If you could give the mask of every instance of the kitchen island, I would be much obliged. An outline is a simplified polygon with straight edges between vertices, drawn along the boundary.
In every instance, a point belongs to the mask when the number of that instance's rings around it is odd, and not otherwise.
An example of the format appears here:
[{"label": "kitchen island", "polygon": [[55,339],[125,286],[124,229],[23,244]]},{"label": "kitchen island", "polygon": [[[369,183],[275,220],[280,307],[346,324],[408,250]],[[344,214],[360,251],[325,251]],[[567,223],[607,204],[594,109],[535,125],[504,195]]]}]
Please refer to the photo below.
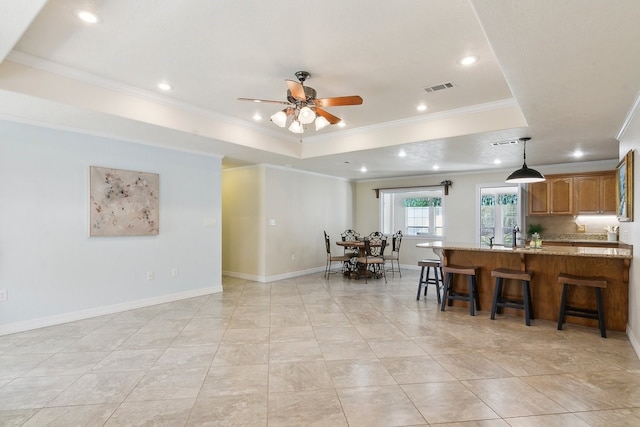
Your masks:
[{"label": "kitchen island", "polygon": [[[531,284],[534,318],[557,321],[562,288],[557,282],[558,273],[565,273],[584,276],[596,276],[605,278],[609,284],[603,293],[606,328],[610,330],[625,331],[628,317],[628,293],[629,271],[632,256],[632,247],[624,245],[616,248],[544,245],[538,249],[523,247],[513,248],[509,246],[488,246],[472,243],[466,243],[434,241],[415,245],[418,247],[431,249],[442,258],[443,265],[469,265],[480,267],[478,285],[481,313],[490,314],[493,292],[495,284],[491,277],[491,269],[504,268],[523,271],[528,270],[533,273]],[[593,308],[596,304],[592,289],[579,288],[571,291],[570,298],[574,306]],[[574,317],[566,317],[566,323],[570,323],[597,327],[597,320]],[[509,297],[518,298],[521,286],[515,283],[509,283],[506,290]],[[467,288],[461,276],[454,286],[462,290]],[[503,312],[523,316],[522,311],[505,308]],[[454,300],[454,305],[467,305]]]}]

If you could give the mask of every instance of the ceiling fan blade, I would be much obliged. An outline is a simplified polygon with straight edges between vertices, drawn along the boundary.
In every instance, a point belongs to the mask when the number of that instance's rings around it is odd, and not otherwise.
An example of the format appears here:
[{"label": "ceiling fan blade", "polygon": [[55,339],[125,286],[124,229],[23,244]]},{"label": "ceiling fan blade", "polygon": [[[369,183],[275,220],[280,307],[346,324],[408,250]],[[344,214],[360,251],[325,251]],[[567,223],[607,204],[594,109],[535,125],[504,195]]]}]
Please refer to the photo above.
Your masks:
[{"label": "ceiling fan blade", "polygon": [[307,100],[304,89],[303,85],[301,83],[290,80],[286,79],[288,80],[285,80],[289,90],[294,98],[304,101],[306,101]]},{"label": "ceiling fan blade", "polygon": [[350,105],[360,105],[364,102],[360,96],[341,96],[343,97],[321,98],[315,100],[315,105],[319,107],[347,106]]},{"label": "ceiling fan blade", "polygon": [[317,114],[325,118],[332,125],[340,122],[342,120],[341,119],[326,111],[322,109],[318,108],[316,108],[316,114]]},{"label": "ceiling fan blade", "polygon": [[246,98],[238,98],[238,100],[245,101],[250,101],[260,103],[275,103],[279,104],[290,105],[290,102],[283,101],[269,100],[262,99]]}]

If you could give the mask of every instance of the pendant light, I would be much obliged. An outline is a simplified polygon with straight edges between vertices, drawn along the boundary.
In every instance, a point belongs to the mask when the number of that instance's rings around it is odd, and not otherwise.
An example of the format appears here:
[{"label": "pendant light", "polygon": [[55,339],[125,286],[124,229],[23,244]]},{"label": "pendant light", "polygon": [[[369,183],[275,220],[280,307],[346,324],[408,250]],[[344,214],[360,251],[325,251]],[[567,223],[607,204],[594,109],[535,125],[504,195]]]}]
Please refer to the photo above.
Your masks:
[{"label": "pendant light", "polygon": [[526,161],[526,142],[532,139],[528,137],[524,137],[519,139],[524,145],[523,165],[522,168],[515,171],[507,178],[505,182],[510,183],[532,183],[545,181],[545,177],[541,173],[536,170],[528,168]]}]

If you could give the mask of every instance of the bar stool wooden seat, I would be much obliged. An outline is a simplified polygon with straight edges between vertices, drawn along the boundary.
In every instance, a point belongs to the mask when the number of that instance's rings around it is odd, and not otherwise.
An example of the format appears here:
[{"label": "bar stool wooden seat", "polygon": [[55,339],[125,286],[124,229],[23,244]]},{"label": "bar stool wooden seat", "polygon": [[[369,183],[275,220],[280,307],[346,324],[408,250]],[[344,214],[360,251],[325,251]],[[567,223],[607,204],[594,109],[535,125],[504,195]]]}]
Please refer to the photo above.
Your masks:
[{"label": "bar stool wooden seat", "polygon": [[[419,301],[422,288],[424,284],[424,295],[426,299],[427,293],[428,285],[435,285],[437,294],[437,303],[440,304],[441,300],[440,291],[444,283],[441,263],[440,259],[423,259],[418,262],[418,266],[421,267],[421,271],[419,279],[417,297]],[[434,277],[430,279],[429,274],[433,267],[434,273]]]},{"label": "bar stool wooden seat", "polygon": [[[601,337],[606,338],[606,330],[602,296],[602,289],[607,288],[607,283],[606,279],[598,277],[589,277],[573,275],[564,273],[559,273],[557,280],[563,287],[557,329],[561,331],[566,316],[570,316],[597,319],[598,321]],[[596,301],[596,310],[577,307],[572,306],[567,303],[567,297],[569,286],[575,286],[590,287],[594,289]]]},{"label": "bar stool wooden seat", "polygon": [[[454,300],[469,301],[470,316],[475,316],[475,309],[480,310],[479,297],[477,287],[477,277],[480,267],[472,266],[448,265],[443,267],[443,272],[445,276],[445,281],[443,295],[441,305],[441,311],[445,311],[445,304],[451,306]],[[468,292],[466,293],[458,292],[453,289],[454,274],[467,276],[468,280]]]},{"label": "bar stool wooden seat", "polygon": [[[491,276],[496,278],[490,319],[494,320],[496,312],[500,313],[500,309],[505,307],[510,308],[520,309],[524,310],[525,324],[530,327],[530,320],[533,319],[533,313],[530,284],[532,273],[528,271],[523,271],[508,269],[495,269],[491,271]],[[505,279],[510,280],[517,280],[521,281],[523,298],[521,301],[508,298],[503,294]]]}]

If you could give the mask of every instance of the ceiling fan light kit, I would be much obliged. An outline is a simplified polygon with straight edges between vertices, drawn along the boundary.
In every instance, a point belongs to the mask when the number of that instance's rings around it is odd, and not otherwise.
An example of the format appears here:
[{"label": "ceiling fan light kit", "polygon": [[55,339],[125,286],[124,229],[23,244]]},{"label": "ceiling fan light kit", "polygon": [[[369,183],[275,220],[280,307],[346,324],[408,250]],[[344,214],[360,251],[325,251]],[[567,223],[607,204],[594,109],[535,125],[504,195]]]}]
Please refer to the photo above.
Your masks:
[{"label": "ceiling fan light kit", "polygon": [[505,182],[510,183],[530,183],[541,182],[546,180],[544,176],[536,170],[529,168],[526,163],[526,142],[532,138],[526,137],[518,139],[524,144],[523,155],[523,166],[509,175]]},{"label": "ceiling fan light kit", "polygon": [[293,116],[288,128],[290,132],[298,134],[304,133],[305,125],[315,122],[315,130],[318,131],[331,124],[341,123],[341,119],[324,110],[323,107],[357,105],[361,105],[363,101],[360,96],[348,96],[328,98],[316,98],[317,93],[315,89],[303,85],[305,81],[310,77],[310,73],[305,71],[298,71],[295,74],[299,81],[285,80],[288,88],[287,93],[287,101],[282,101],[266,100],[250,98],[237,98],[240,100],[275,103],[288,105],[288,107],[276,113],[271,116],[271,121],[278,126],[282,128],[287,126],[288,117]]},{"label": "ceiling fan light kit", "polygon": [[302,124],[299,121],[295,120],[291,122],[291,124],[288,129],[293,133],[300,134],[304,132],[304,128]]},{"label": "ceiling fan light kit", "polygon": [[324,128],[328,125],[330,124],[328,120],[321,116],[318,116],[315,121],[315,127],[316,131],[318,131]]},{"label": "ceiling fan light kit", "polygon": [[275,124],[280,127],[285,127],[287,118],[287,114],[286,114],[285,110],[283,110],[276,113],[271,116],[271,121]]},{"label": "ceiling fan light kit", "polygon": [[308,106],[304,106],[299,110],[298,115],[298,121],[303,124],[308,124],[312,122],[316,119],[316,115]]}]

